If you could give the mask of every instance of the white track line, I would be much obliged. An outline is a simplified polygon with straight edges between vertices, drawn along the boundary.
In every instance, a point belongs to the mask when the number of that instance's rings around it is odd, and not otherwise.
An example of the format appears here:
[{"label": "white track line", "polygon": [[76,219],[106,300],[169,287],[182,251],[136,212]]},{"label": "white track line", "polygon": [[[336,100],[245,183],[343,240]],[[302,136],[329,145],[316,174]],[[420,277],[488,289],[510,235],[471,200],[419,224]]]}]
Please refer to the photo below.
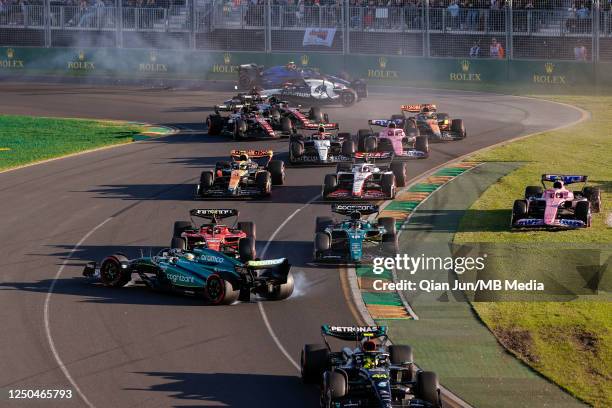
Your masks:
[{"label": "white track line", "polygon": [[[263,302],[258,302],[258,308],[267,330],[277,347],[290,363],[299,371],[302,371],[300,366],[282,344],[269,321],[268,317],[263,305]],[[321,196],[319,194],[311,199],[302,206],[289,215],[289,217],[282,222],[272,234],[266,243],[261,253],[261,257],[264,257],[271,243],[279,232],[285,227],[287,223],[297,215],[301,211]]]},{"label": "white track line", "polygon": [[45,333],[48,343],[54,358],[66,378],[83,401],[87,407],[92,408],[96,407],[92,404],[81,390],[63,362],[57,350],[50,330],[49,311],[49,307],[52,294],[56,284],[69,260],[82,244],[96,231],[112,219],[114,217],[110,217],[105,220],[96,226],[87,233],[82,238],[71,250],[59,268],[50,286],[45,299],[43,312]]}]

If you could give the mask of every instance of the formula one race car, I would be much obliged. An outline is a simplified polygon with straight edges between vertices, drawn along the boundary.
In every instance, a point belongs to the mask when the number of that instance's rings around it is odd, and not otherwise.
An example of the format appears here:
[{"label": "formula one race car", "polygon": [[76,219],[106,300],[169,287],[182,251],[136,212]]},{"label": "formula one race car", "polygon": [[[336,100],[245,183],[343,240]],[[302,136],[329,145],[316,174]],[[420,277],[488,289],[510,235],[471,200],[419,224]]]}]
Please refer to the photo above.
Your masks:
[{"label": "formula one race car", "polygon": [[350,217],[337,223],[332,217],[316,217],[314,248],[314,261],[319,262],[341,262],[358,263],[374,253],[365,254],[376,249],[378,254],[383,253],[391,256],[398,252],[398,246],[395,217],[381,217],[375,222],[363,220],[361,216],[378,213],[380,206],[366,203],[355,204],[339,203],[332,205],[332,212]]},{"label": "formula one race car", "polygon": [[335,76],[323,74],[310,68],[298,68],[294,63],[290,63],[285,66],[277,66],[266,69],[255,64],[245,64],[239,66],[239,86],[243,89],[250,89],[255,88],[260,89],[263,94],[277,96],[283,99],[291,99],[304,102],[333,103],[339,103],[345,106],[350,106],[362,99],[367,97],[367,85],[362,79],[348,81]]},{"label": "formula one race car", "polygon": [[[391,199],[395,197],[397,187],[405,187],[407,178],[405,162],[392,161],[387,165],[377,165],[369,162],[352,164],[348,163],[339,163],[336,170],[336,174],[329,174],[325,176],[322,194],[324,199],[340,200],[351,199],[372,200]],[[391,159],[393,153],[356,153],[355,157],[369,160],[373,158]]]},{"label": "formula one race car", "polygon": [[[288,137],[295,132],[292,122],[289,118],[283,119],[280,117],[278,123],[274,123],[267,114],[266,108],[260,103],[233,104],[227,102],[223,105],[219,105],[215,107],[215,113],[210,115],[206,121],[209,136],[223,135],[230,136],[235,140],[254,139],[262,139]],[[221,112],[230,112],[226,116],[222,115]]]},{"label": "formula one race car", "polygon": [[289,151],[289,163],[294,164],[322,165],[343,162],[352,162],[355,151],[355,147],[352,139],[350,133],[339,133],[335,134],[327,131],[324,126],[320,126],[317,132],[306,136],[299,134],[295,135],[290,138]]},{"label": "formula one race car", "polygon": [[206,170],[201,173],[200,182],[196,187],[195,198],[237,198],[270,196],[272,185],[283,185],[285,178],[285,170],[283,161],[277,160],[272,160],[273,151],[245,150],[247,151],[235,150],[230,152],[232,161],[217,162],[214,170]]},{"label": "formula one race car", "polygon": [[[588,177],[584,175],[566,175],[544,174],[541,179],[543,187],[537,186],[526,186],[524,199],[514,201],[511,223],[513,228],[528,228],[532,227],[549,228],[572,228],[591,227],[591,212],[601,212],[601,194],[599,188],[584,186],[580,191],[570,191],[565,186],[574,183],[586,183]],[[553,182],[552,188],[547,188],[546,182]]]},{"label": "formula one race car", "polygon": [[[436,142],[451,141],[464,139],[468,136],[462,119],[451,119],[448,113],[443,113],[437,112],[437,106],[433,104],[419,104],[415,105],[401,105],[402,115],[394,115],[391,117],[400,120],[400,116],[404,116],[404,123],[401,125],[408,134],[412,133],[414,128],[418,129],[419,134],[427,136],[429,141]],[[414,116],[406,117],[403,112],[418,113]]]},{"label": "formula one race car", "polygon": [[251,253],[255,258],[255,249],[256,231],[254,222],[239,222],[231,226],[225,225],[219,222],[220,220],[231,217],[237,217],[240,213],[235,209],[193,209],[189,212],[191,217],[197,217],[206,219],[210,221],[197,227],[195,222],[191,221],[176,221],[174,224],[173,235],[171,243],[171,248],[184,250],[192,250],[196,247],[206,247],[235,257],[242,256],[246,253]]},{"label": "formula one race car", "polygon": [[393,152],[395,160],[422,159],[429,157],[429,146],[428,137],[424,135],[419,135],[418,129],[411,129],[413,130],[409,135],[403,128],[404,123],[401,119],[393,119],[386,120],[379,119],[367,121],[372,126],[381,126],[386,128],[376,134],[371,130],[361,129],[358,133],[358,147],[359,151],[370,152]]},{"label": "formula one race car", "polygon": [[[305,344],[301,354],[301,373],[303,381],[308,384],[320,384],[320,406],[337,408],[364,407],[390,408],[395,407],[442,408],[440,390],[436,373],[419,370],[413,362],[412,347],[404,345],[387,345],[387,326],[360,326],[352,327],[323,325],[321,331],[324,343],[320,344]],[[341,340],[355,342],[355,348],[343,347],[341,351],[333,352],[325,336],[330,336]]]},{"label": "formula one race car", "polygon": [[155,256],[129,260],[124,254],[114,254],[103,259],[99,269],[93,261],[84,268],[83,275],[98,280],[106,287],[122,287],[131,281],[132,276],[135,272],[144,284],[151,289],[173,292],[201,297],[213,305],[230,304],[237,300],[249,301],[251,294],[256,294],[266,299],[279,300],[289,297],[293,293],[294,282],[290,270],[290,265],[286,258],[266,260],[237,259],[229,255],[206,248],[195,248],[191,253],[173,249],[164,249]]}]

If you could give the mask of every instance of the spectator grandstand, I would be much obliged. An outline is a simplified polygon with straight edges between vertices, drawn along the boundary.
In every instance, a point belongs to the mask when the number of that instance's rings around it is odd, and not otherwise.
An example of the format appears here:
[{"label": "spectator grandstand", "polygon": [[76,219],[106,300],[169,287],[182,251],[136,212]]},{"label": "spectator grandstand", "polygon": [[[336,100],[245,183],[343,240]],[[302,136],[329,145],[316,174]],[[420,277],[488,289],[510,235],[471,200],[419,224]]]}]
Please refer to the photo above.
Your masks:
[{"label": "spectator grandstand", "polygon": [[[163,48],[250,51],[317,51],[333,53],[368,54],[444,57],[468,57],[474,44],[480,44],[479,58],[499,57],[491,54],[488,45],[494,37],[502,47],[503,58],[576,60],[575,48],[580,44],[589,60],[612,61],[612,3],[605,1],[594,3],[590,0],[0,0],[0,46]],[[310,29],[328,30],[334,34],[329,44],[308,44],[304,42],[305,32]]]}]

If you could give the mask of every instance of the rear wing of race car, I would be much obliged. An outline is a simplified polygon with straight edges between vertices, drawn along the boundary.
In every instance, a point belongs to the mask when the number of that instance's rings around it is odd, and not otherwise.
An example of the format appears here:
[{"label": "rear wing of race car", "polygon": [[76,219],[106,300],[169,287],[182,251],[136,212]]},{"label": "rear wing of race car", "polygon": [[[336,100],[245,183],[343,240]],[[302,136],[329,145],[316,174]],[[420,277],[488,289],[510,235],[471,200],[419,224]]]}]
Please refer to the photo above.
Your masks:
[{"label": "rear wing of race car", "polygon": [[249,261],[243,266],[236,266],[236,270],[238,273],[250,271],[246,276],[255,276],[254,280],[265,280],[271,278],[276,280],[282,283],[286,283],[291,266],[287,258],[277,258],[279,259],[259,260],[253,260]]},{"label": "rear wing of race car", "polygon": [[396,119],[392,120],[388,119],[371,119],[373,120],[368,120],[368,124],[371,126],[386,127],[388,127],[391,122],[393,122],[397,125],[400,126],[402,125],[404,120],[402,119]]},{"label": "rear wing of race car", "polygon": [[541,178],[542,183],[547,181],[549,182],[562,181],[564,185],[576,183],[587,182],[588,176],[586,175],[570,175],[548,174],[543,174]]},{"label": "rear wing of race car", "polygon": [[434,104],[411,104],[407,105],[401,105],[401,110],[414,113],[418,113],[422,111],[422,110],[426,108],[430,111],[437,111],[437,106]]},{"label": "rear wing of race car", "polygon": [[331,211],[335,213],[345,215],[349,215],[353,213],[358,212],[363,215],[367,215],[374,214],[379,212],[379,205],[366,203],[334,203],[331,207]]},{"label": "rear wing of race car", "polygon": [[221,219],[232,217],[235,217],[239,215],[239,211],[236,209],[193,209],[189,211],[191,216],[196,217],[208,219],[212,220]]},{"label": "rear wing of race car", "polygon": [[323,337],[328,336],[348,341],[360,341],[366,338],[373,339],[387,336],[387,326],[343,326],[323,325],[321,328],[321,333]]},{"label": "rear wing of race car", "polygon": [[273,154],[273,150],[231,150],[230,155],[232,159],[239,159],[243,155],[247,155],[249,158],[254,159],[267,157],[268,158],[272,158]]},{"label": "rear wing of race car", "polygon": [[327,130],[338,130],[339,128],[339,124],[337,123],[321,123],[311,122],[307,122],[303,124],[303,128],[310,130],[315,130],[322,126]]}]

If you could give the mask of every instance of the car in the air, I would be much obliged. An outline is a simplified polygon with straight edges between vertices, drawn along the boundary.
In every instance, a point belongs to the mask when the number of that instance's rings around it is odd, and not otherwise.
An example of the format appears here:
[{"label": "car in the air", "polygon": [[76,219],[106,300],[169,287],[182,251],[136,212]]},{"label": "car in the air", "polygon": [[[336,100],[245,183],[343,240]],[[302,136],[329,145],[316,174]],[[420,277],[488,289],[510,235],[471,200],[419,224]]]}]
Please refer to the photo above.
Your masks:
[{"label": "car in the air", "polygon": [[[586,186],[587,175],[575,175],[543,174],[541,178],[542,186],[526,186],[523,199],[515,200],[512,211],[511,226],[515,228],[557,228],[564,229],[591,227],[592,213],[600,212],[602,208],[601,193],[599,187]],[[569,190],[566,186],[576,183],[584,183],[582,190]],[[552,186],[546,184],[548,181]]]},{"label": "car in the air", "polygon": [[398,240],[396,226],[396,219],[392,217],[380,217],[374,222],[361,217],[379,213],[379,205],[364,203],[333,203],[331,212],[347,216],[347,218],[340,220],[325,216],[316,218],[313,258],[315,262],[329,262],[358,263],[370,259],[374,256],[386,255],[391,256],[398,252]]},{"label": "car in the air", "polygon": [[83,275],[98,282],[105,286],[116,288],[123,287],[132,281],[132,276],[136,275],[138,279],[135,283],[142,283],[153,290],[172,292],[199,297],[213,305],[231,304],[238,300],[248,302],[253,294],[269,300],[283,300],[293,293],[294,281],[290,271],[291,266],[286,258],[263,260],[252,260],[252,253],[240,259],[208,248],[198,247],[188,252],[175,249],[163,249],[154,256],[129,259],[123,254],[117,253],[106,257],[101,261],[99,269],[96,262],[87,263],[83,271]]},{"label": "car in the air", "polygon": [[[424,408],[441,408],[441,393],[437,375],[433,372],[420,370],[414,363],[412,348],[406,345],[388,345],[387,330],[386,326],[343,326],[323,325],[320,331],[325,343],[315,344],[306,344],[301,353],[300,365],[303,382],[307,384],[314,384],[320,386],[320,407],[361,407],[384,408],[401,407]],[[328,336],[344,341],[353,343],[352,347],[345,346],[340,351],[333,351],[327,338]]]},{"label": "car in the air", "polygon": [[394,161],[384,164],[371,163],[372,159],[392,159],[392,153],[358,153],[354,155],[356,159],[365,159],[365,162],[349,163],[337,163],[336,174],[326,174],[322,190],[322,195],[325,200],[345,200],[349,199],[370,200],[394,199],[398,187],[405,187],[407,178],[406,162]]},{"label": "car in the air", "polygon": [[311,68],[299,67],[291,62],[283,66],[274,66],[266,69],[255,64],[244,64],[239,66],[239,86],[243,89],[258,89],[262,94],[273,95],[285,100],[289,99],[301,103],[321,103],[325,104],[338,103],[344,106],[351,106],[368,95],[366,82],[361,79],[349,81],[336,76],[321,73]]},{"label": "car in the air", "polygon": [[298,134],[291,136],[289,146],[289,163],[293,165],[322,165],[333,164],[341,162],[352,162],[355,151],[355,145],[350,133],[340,132],[340,133],[329,131],[325,126],[321,125],[315,133],[303,135],[298,133]]},{"label": "car in the air", "polygon": [[[223,224],[222,220],[232,217],[238,217],[240,212],[236,209],[214,209],[192,209],[189,213],[192,221],[175,221],[171,243],[171,248],[185,250],[192,250],[197,247],[204,247],[219,251],[232,256],[238,257],[243,246],[251,246],[248,250],[255,255],[256,228],[254,222],[248,221],[237,222],[232,225]],[[208,222],[201,224],[194,222],[194,218],[202,218],[208,220]]]},{"label": "car in the air", "polygon": [[[436,104],[415,104],[411,105],[401,105],[401,115],[391,116],[399,120],[402,115],[403,121],[402,128],[409,134],[413,134],[417,130],[419,135],[427,136],[430,142],[440,142],[460,140],[467,138],[467,133],[463,119],[457,118],[451,118],[448,113],[438,112]],[[414,116],[406,116],[403,112],[416,113]]]},{"label": "car in the air", "polygon": [[[420,135],[417,129],[409,133],[405,130],[401,119],[376,119],[367,121],[371,127],[370,129],[360,129],[358,132],[358,142],[357,144],[359,151],[368,152],[393,152],[395,160],[422,159],[429,157],[429,138],[425,135]],[[386,128],[376,133],[372,128],[374,126]]]},{"label": "car in the air", "polygon": [[271,194],[272,185],[284,185],[285,175],[284,161],[278,160],[272,160],[273,150],[234,150],[230,152],[231,160],[217,162],[213,170],[204,170],[200,176],[200,181],[196,188],[195,199],[220,198],[248,198],[265,197]]}]

